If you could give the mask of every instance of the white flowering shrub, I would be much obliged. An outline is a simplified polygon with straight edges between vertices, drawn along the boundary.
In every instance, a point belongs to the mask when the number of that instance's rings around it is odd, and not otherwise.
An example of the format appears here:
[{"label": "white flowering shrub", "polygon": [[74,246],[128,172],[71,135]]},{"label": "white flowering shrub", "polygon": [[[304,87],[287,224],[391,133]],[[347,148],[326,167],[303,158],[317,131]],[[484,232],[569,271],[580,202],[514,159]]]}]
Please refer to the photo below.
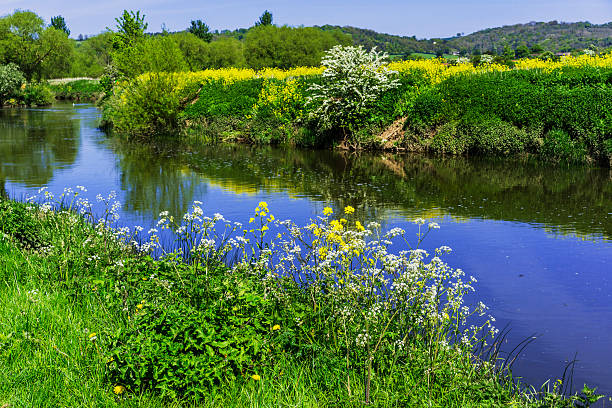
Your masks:
[{"label": "white flowering shrub", "polygon": [[24,75],[22,73],[19,69],[17,65],[11,63],[6,65],[0,65],[0,105],[6,101],[6,100],[14,95],[25,81]]},{"label": "white flowering shrub", "polygon": [[309,89],[312,94],[308,99],[307,103],[316,106],[311,114],[325,129],[335,129],[350,130],[354,125],[359,123],[366,109],[384,92],[399,86],[399,80],[393,77],[397,72],[389,70],[386,66],[388,55],[374,49],[367,51],[361,46],[343,46],[337,45],[326,52],[320,63],[326,68],[322,74],[323,83],[311,85]]}]

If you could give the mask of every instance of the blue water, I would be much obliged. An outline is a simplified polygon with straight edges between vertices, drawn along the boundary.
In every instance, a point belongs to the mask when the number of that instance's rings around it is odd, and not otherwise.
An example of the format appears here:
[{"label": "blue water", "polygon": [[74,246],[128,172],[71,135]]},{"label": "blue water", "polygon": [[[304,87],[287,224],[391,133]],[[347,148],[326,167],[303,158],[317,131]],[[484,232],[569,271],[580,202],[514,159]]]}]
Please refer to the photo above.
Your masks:
[{"label": "blue water", "polygon": [[91,105],[61,104],[52,108],[0,110],[0,189],[18,197],[35,194],[42,186],[59,195],[65,187],[86,186],[89,199],[115,190],[122,205],[120,224],[152,227],[162,209],[180,217],[194,200],[201,200],[208,215],[219,212],[232,221],[247,222],[258,202],[265,199],[277,219],[292,219],[302,225],[328,205],[338,209],[351,204],[363,220],[377,220],[386,228],[397,226],[416,232],[412,219],[424,217],[438,222],[442,227],[427,237],[425,249],[447,244],[454,250],[445,261],[479,279],[470,301],[484,300],[500,329],[509,324],[506,352],[533,334],[538,339],[522,352],[514,367],[514,375],[537,387],[550,378],[560,378],[566,365],[577,354],[573,380],[578,389],[584,382],[612,396],[612,174],[608,168],[570,168],[532,164],[522,161],[488,161],[459,158],[433,158],[384,154],[352,154],[322,151],[234,146],[191,148],[169,144],[160,148],[140,147],[109,138],[96,128],[100,112]]}]

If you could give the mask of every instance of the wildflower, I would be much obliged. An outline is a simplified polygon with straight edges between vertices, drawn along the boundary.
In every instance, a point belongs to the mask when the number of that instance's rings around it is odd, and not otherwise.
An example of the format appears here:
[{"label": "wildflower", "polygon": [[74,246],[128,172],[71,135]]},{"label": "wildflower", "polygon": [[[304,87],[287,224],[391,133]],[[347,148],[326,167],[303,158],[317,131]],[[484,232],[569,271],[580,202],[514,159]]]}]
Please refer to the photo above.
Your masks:
[{"label": "wildflower", "polygon": [[273,326],[272,329],[274,331],[280,330],[280,326],[281,325],[277,324]]},{"label": "wildflower", "polygon": [[323,214],[326,216],[328,216],[332,214],[333,214],[333,209],[330,207],[325,207],[323,210]]},{"label": "wildflower", "polygon": [[355,209],[351,206],[346,206],[344,209],[344,213],[348,215],[349,215],[355,212]]},{"label": "wildflower", "polygon": [[261,201],[260,203],[259,201],[258,207],[262,208],[263,209],[267,209],[268,205],[267,202],[263,201]]},{"label": "wildflower", "polygon": [[254,218],[251,217],[249,220],[249,224],[250,223],[254,222]]},{"label": "wildflower", "polygon": [[136,306],[138,309],[143,309],[144,306],[143,303],[141,303]]},{"label": "wildflower", "polygon": [[89,340],[91,341],[95,341],[97,338],[97,333],[95,332],[93,332],[89,334]]},{"label": "wildflower", "polygon": [[124,393],[126,390],[126,388],[122,385],[117,385],[113,388],[113,392],[117,395],[120,395]]},{"label": "wildflower", "polygon": [[262,378],[259,375],[255,374],[250,377],[255,381],[258,381]]}]

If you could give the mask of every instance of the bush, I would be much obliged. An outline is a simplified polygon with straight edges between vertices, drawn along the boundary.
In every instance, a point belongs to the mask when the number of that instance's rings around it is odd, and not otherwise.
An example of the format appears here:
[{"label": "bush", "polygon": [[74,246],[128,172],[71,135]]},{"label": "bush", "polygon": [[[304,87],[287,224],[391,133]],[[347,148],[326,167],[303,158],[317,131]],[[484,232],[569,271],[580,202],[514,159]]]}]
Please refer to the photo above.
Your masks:
[{"label": "bush", "polygon": [[18,96],[23,103],[28,106],[41,106],[48,105],[52,104],[55,99],[55,95],[49,86],[45,83],[29,83],[19,91]]},{"label": "bush", "polygon": [[115,90],[113,95],[103,107],[103,119],[108,123],[112,123],[114,130],[130,139],[148,139],[160,136],[172,134],[178,130],[182,112],[185,106],[197,96],[197,84],[179,88],[177,80],[172,74],[154,73],[147,76],[138,78],[120,88]]},{"label": "bush", "polygon": [[6,65],[0,65],[0,105],[17,94],[20,88],[25,81],[25,78],[23,74],[19,69],[17,65],[11,63]]},{"label": "bush", "polygon": [[312,84],[309,89],[312,94],[307,102],[315,107],[312,114],[324,128],[341,130],[345,134],[360,125],[364,118],[364,114],[383,92],[390,90],[399,86],[398,80],[392,77],[395,73],[387,69],[384,65],[388,56],[383,53],[377,53],[374,49],[368,52],[361,47],[344,46],[335,46],[325,54],[320,63],[326,68],[322,75],[323,84]]}]

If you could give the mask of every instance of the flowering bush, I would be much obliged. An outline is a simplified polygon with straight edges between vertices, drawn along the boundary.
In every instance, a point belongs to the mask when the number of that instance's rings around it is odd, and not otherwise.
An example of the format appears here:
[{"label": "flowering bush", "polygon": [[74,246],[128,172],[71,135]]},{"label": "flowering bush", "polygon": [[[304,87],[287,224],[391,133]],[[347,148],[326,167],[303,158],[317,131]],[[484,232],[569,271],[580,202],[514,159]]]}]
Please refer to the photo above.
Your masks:
[{"label": "flowering bush", "polygon": [[21,86],[25,82],[25,78],[23,74],[19,69],[17,65],[13,64],[8,64],[6,65],[0,65],[0,104],[2,104],[8,99],[15,95]]},{"label": "flowering bush", "polygon": [[325,128],[338,128],[346,130],[352,128],[359,123],[365,110],[384,92],[398,86],[398,80],[392,76],[397,73],[386,67],[387,54],[379,53],[374,49],[368,52],[363,47],[345,46],[338,45],[327,51],[321,62],[325,69],[322,74],[323,84],[312,84],[308,90],[313,94],[307,101],[317,107],[311,113]]}]

